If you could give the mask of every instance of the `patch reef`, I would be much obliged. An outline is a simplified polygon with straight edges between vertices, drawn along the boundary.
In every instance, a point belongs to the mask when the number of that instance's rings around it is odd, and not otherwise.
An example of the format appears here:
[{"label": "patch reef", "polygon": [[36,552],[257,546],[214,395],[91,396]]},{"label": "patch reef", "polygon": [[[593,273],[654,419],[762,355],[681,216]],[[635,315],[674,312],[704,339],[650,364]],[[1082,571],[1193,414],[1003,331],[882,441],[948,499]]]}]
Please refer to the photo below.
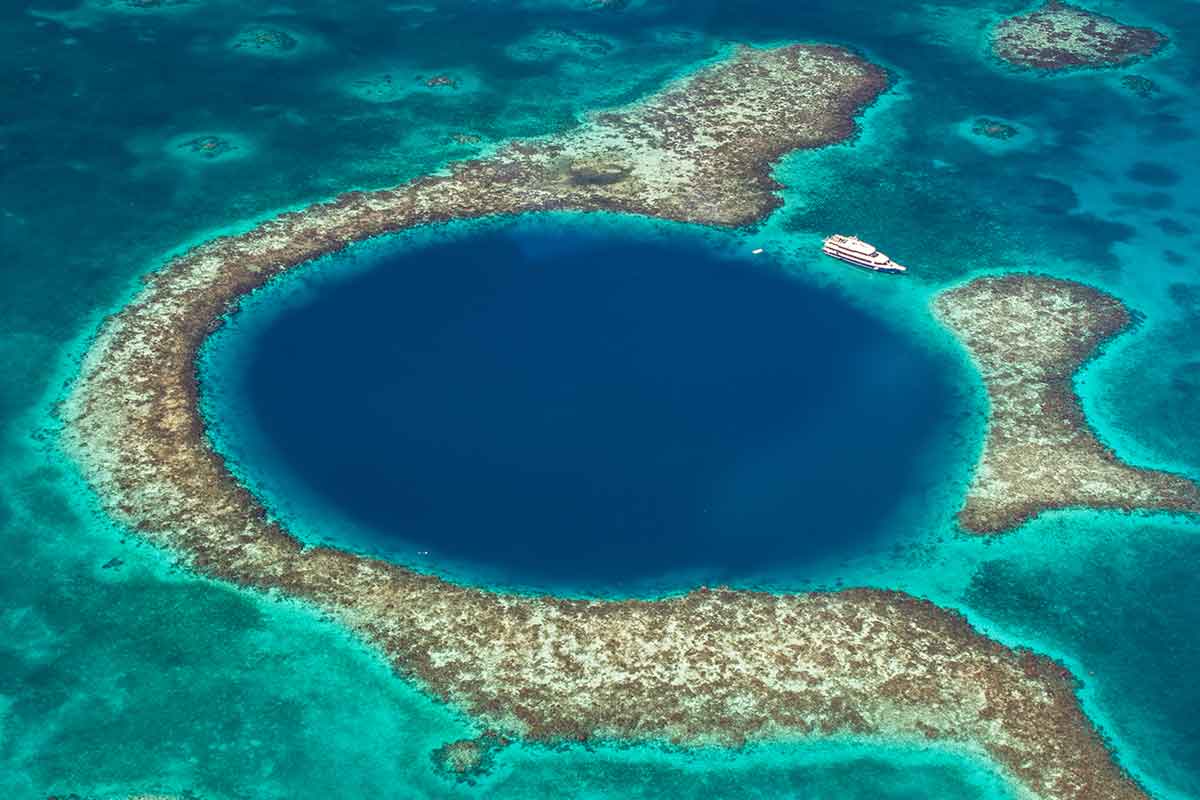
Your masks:
[{"label": "patch reef", "polygon": [[1142,790],[1120,769],[1077,703],[1073,676],[1047,658],[1002,646],[974,631],[961,616],[898,592],[861,590],[788,596],[706,589],[659,601],[590,601],[499,594],[452,584],[390,563],[324,547],[306,548],[270,519],[209,447],[196,403],[195,358],[202,342],[245,294],[282,272],[371,236],[438,221],[550,209],[606,209],[730,227],[756,221],[779,203],[769,168],[784,152],[839,141],[854,132],[854,115],[886,87],[885,73],[842,49],[817,45],[771,49],[745,48],[634,106],[593,116],[583,127],[557,137],[511,144],[489,159],[458,164],[448,172],[386,191],[351,194],[267,221],[246,234],[216,239],[177,258],[153,275],[131,303],[104,323],[61,410],[64,441],[114,516],[183,558],[197,573],[310,601],[377,645],[399,671],[442,699],[464,707],[500,733],[554,741],[595,738],[734,744],[756,739],[856,734],[943,744],[987,755],[1031,795],[1062,800],[1143,798]]},{"label": "patch reef", "polygon": [[1127,64],[1156,52],[1166,44],[1168,38],[1151,28],[1126,26],[1112,18],[1063,2],[1052,0],[1033,12],[1008,18],[993,30],[992,47],[996,56],[1014,65],[1044,70],[1111,67]]},{"label": "patch reef", "polygon": [[980,279],[937,296],[934,311],[967,347],[983,376],[989,396],[990,412],[984,449],[959,520],[966,529],[984,534],[1009,529],[1048,509],[1074,507],[1200,511],[1200,487],[1178,475],[1126,465],[1095,437],[1087,424],[1072,383],[1074,374],[1103,344],[1130,324],[1130,315],[1117,299],[1080,284],[1030,275]]}]

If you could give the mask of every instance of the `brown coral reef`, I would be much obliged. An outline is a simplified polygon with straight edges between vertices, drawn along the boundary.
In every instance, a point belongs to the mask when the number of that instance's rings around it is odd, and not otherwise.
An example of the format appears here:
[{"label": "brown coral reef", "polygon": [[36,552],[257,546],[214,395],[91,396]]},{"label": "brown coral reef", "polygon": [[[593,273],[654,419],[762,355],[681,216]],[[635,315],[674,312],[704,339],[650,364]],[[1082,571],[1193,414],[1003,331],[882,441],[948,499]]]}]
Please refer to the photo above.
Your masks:
[{"label": "brown coral reef", "polygon": [[510,743],[508,739],[493,731],[487,731],[479,737],[452,741],[434,750],[431,757],[436,772],[455,781],[472,785],[480,778],[488,774],[493,768],[496,754]]},{"label": "brown coral reef", "polygon": [[81,374],[62,405],[63,441],[114,516],[178,555],[198,573],[307,600],[374,643],[401,672],[441,699],[458,704],[502,734],[556,741],[601,737],[736,744],[751,739],[852,734],[937,742],[988,756],[1033,795],[1056,799],[1139,799],[1146,795],[1117,765],[1077,702],[1073,677],[1049,659],[1002,646],[973,630],[961,616],[904,594],[868,589],[794,596],[707,589],[664,600],[588,601],[500,594],[457,585],[392,564],[326,547],[306,548],[270,519],[209,447],[196,405],[195,358],[200,344],[241,296],[283,271],[367,237],[439,220],[545,209],[608,209],[731,227],[757,220],[778,203],[768,169],[783,152],[838,141],[853,132],[855,113],[886,87],[883,72],[844,50],[818,45],[768,49],[747,48],[634,106],[595,116],[579,129],[557,137],[509,145],[497,154],[391,190],[349,195],[268,221],[243,235],[220,238],[182,255],[153,275],[132,302],[105,322],[82,363]]},{"label": "brown coral reef", "polygon": [[1102,344],[1130,324],[1129,314],[1117,299],[1080,284],[1030,275],[984,278],[941,294],[934,302],[935,313],[968,347],[986,382],[991,408],[986,443],[959,520],[967,530],[983,533],[1009,529],[1047,509],[1078,506],[1200,512],[1200,487],[1178,475],[1126,465],[1095,437],[1086,422],[1072,383],[1074,373]]},{"label": "brown coral reef", "polygon": [[1045,70],[1106,67],[1123,65],[1152,54],[1164,46],[1167,40],[1164,35],[1150,28],[1126,26],[1111,18],[1062,2],[1052,0],[1036,11],[1007,19],[993,31],[992,42],[993,52],[1000,58],[1015,65]]}]

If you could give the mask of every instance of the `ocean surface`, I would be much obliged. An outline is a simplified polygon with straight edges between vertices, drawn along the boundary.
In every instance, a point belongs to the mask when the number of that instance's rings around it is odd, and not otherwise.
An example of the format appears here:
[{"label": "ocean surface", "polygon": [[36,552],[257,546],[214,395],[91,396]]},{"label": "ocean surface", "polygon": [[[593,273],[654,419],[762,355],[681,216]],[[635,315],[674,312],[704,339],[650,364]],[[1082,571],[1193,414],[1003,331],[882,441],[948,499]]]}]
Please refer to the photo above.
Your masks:
[{"label": "ocean surface", "polygon": [[938,479],[954,461],[954,420],[971,411],[954,360],[850,304],[840,292],[787,276],[766,256],[729,254],[681,226],[660,226],[656,237],[632,229],[598,230],[589,215],[470,233],[465,223],[436,243],[402,239],[327,260],[315,275],[301,272],[256,294],[206,350],[200,379],[211,430],[230,462],[292,529],[312,539],[379,551],[405,563],[481,583],[570,592],[628,592],[675,577],[677,590],[799,571],[818,562],[882,546],[894,511],[914,488]]},{"label": "ocean surface", "polygon": [[[394,678],[382,660],[308,609],[195,578],[112,523],[55,444],[55,410],[97,325],[136,293],[140,277],[186,246],[347,189],[390,186],[517,137],[566,130],[589,110],[637,99],[743,42],[824,41],[851,46],[892,71],[895,87],[866,114],[855,141],[788,157],[777,169],[785,205],[752,231],[714,232],[600,215],[447,227],[371,244],[305,269],[253,296],[206,351],[203,378],[214,441],[265,501],[309,535],[484,585],[553,587],[566,593],[658,595],[709,579],[781,591],[866,585],[903,589],[960,611],[993,637],[1062,658],[1084,681],[1080,697],[1124,764],[1160,798],[1200,797],[1200,524],[1158,515],[1060,511],[989,542],[958,534],[952,521],[981,442],[986,407],[966,356],[928,314],[932,294],[977,274],[1023,269],[1084,281],[1117,295],[1137,313],[1137,325],[1083,371],[1077,385],[1096,432],[1126,460],[1200,476],[1200,363],[1194,334],[1200,321],[1200,5],[1191,0],[1097,1],[1087,7],[1165,31],[1173,43],[1160,57],[1120,70],[1038,77],[1000,67],[985,52],[987,28],[1022,2],[625,2],[600,9],[586,0],[357,4],[304,0],[261,6],[218,0],[149,4],[122,0],[43,1],[0,8],[0,459],[0,794],[11,798],[168,792],[215,798],[663,797],[966,798],[1008,796],[987,766],[957,754],[845,743],[685,752],[651,747],[509,748],[479,785],[453,784],[433,772],[429,752],[448,740],[477,734],[472,722]],[[480,277],[519,291],[455,342],[459,358],[482,359],[486,330],[519,336],[544,359],[558,346],[574,380],[596,377],[571,357],[612,313],[635,314],[638,325],[660,326],[641,362],[599,361],[623,392],[651,391],[626,371],[694,338],[715,348],[736,345],[758,371],[755,393],[788,392],[807,412],[788,422],[785,397],[731,393],[728,417],[706,396],[680,425],[732,424],[724,437],[699,437],[708,454],[747,452],[737,420],[806,430],[823,386],[802,379],[802,359],[845,386],[869,387],[899,358],[906,366],[889,380],[911,419],[876,451],[909,482],[871,485],[864,504],[826,497],[801,510],[824,521],[768,560],[712,533],[701,552],[681,526],[659,530],[653,569],[636,576],[618,541],[595,539],[594,573],[582,574],[520,551],[550,534],[563,509],[537,508],[542,527],[450,537],[370,511],[396,472],[348,499],[308,472],[319,453],[271,453],[295,425],[362,442],[372,419],[345,394],[295,395],[340,369],[344,381],[390,380],[374,422],[392,419],[406,385],[381,364],[397,346],[414,358],[432,350],[412,314],[447,310],[455,287],[480,292]],[[902,281],[863,274],[819,256],[819,238],[832,231],[862,234],[912,269]],[[716,292],[773,310],[730,330],[703,324]],[[420,287],[448,302],[385,315],[384,294]],[[576,460],[577,467],[611,478],[645,437],[629,435],[609,461]],[[542,326],[567,316],[572,337],[550,342],[511,323],[522,314]],[[704,364],[670,362],[655,378],[697,387]],[[1020,134],[1002,143],[970,134],[980,116],[1014,125]],[[397,470],[417,468],[399,457],[402,426],[370,445]],[[830,420],[830,431],[851,432],[866,398],[854,393]],[[464,444],[480,432],[437,406],[442,431]],[[527,368],[512,405],[547,386],[547,376],[524,361]],[[671,472],[674,498],[701,479],[702,459],[687,476]],[[1158,90],[1142,97],[1121,82],[1128,75],[1150,78]],[[458,82],[445,92],[413,88],[442,73]],[[592,421],[614,425],[603,403],[588,395]],[[426,358],[424,380],[453,376]],[[266,413],[221,416],[256,401]],[[255,390],[253,364],[275,379]],[[767,521],[781,532],[797,517],[782,514]],[[754,467],[777,479],[785,468],[771,463]],[[593,292],[621,303],[585,306]],[[461,533],[471,520],[436,520]],[[780,491],[756,479],[745,491]]]}]

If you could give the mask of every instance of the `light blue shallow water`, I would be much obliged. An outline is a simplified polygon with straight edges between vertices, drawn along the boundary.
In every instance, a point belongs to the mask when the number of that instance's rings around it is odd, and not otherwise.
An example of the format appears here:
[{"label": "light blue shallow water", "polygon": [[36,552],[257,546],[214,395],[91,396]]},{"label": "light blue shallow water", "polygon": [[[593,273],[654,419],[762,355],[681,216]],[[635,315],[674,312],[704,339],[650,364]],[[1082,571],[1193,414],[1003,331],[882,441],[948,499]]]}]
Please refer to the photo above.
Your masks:
[{"label": "light blue shallow water", "polygon": [[[139,11],[115,3],[57,1],[0,9],[0,214],[0,533],[7,553],[0,570],[0,793],[16,798],[161,790],[224,798],[374,796],[627,796],[972,797],[1003,792],[995,778],[962,757],[851,746],[687,753],[631,748],[506,751],[489,781],[474,788],[449,784],[431,771],[429,752],[444,741],[474,734],[470,723],[394,679],[376,658],[307,611],[192,579],[109,523],[53,446],[53,405],[100,316],[120,306],[164,253],[215,231],[352,187],[390,185],[513,137],[561,130],[585,110],[636,97],[716,53],[728,41],[824,40],[855,46],[895,71],[896,90],[869,113],[857,142],[791,157],[779,169],[786,205],[759,229],[705,244],[714,249],[765,246],[776,269],[797,273],[945,355],[962,357],[927,316],[931,293],[979,271],[1030,269],[1086,281],[1116,294],[1142,315],[1138,328],[1087,370],[1079,387],[1100,435],[1130,460],[1200,470],[1194,377],[1200,183],[1196,146],[1200,19],[1194,3],[1166,0],[1092,6],[1171,33],[1174,45],[1163,58],[1118,72],[1035,79],[995,66],[979,50],[986,26],[1018,3],[637,3],[600,11],[583,2],[348,4],[308,0],[264,11],[216,0]],[[976,410],[952,421],[958,459],[891,510],[887,549],[853,550],[806,569],[748,576],[743,583],[784,590],[866,583],[905,589],[956,607],[1010,645],[1024,642],[1066,658],[1085,680],[1084,704],[1111,736],[1121,759],[1161,796],[1200,796],[1193,674],[1200,668],[1197,529],[1185,521],[1086,513],[1057,514],[989,545],[956,535],[951,517],[979,443],[982,420]],[[911,280],[883,284],[813,256],[819,237],[832,229],[861,233],[916,269]],[[227,49],[225,43],[254,25],[283,30],[298,43],[285,57]],[[1012,148],[986,147],[962,133],[980,115],[1012,121],[1028,133]],[[518,58],[556,26],[585,32],[602,45]],[[441,94],[410,90],[419,76],[456,75],[460,89]],[[1125,73],[1151,77],[1162,91],[1143,99],[1121,87]],[[978,403],[978,386],[964,370],[959,388],[966,408]]]}]

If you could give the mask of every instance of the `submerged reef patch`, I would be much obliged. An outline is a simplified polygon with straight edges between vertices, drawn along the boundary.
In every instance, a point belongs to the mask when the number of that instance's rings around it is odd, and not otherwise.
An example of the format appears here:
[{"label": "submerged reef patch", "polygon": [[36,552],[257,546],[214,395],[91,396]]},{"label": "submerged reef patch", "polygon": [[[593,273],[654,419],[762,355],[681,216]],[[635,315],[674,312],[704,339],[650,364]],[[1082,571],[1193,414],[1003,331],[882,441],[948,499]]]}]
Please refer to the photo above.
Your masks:
[{"label": "submerged reef patch", "polygon": [[536,31],[505,47],[505,54],[511,59],[521,62],[539,62],[564,57],[587,59],[597,59],[611,55],[619,49],[618,43],[612,38],[598,34],[559,28],[549,28]]},{"label": "submerged reef patch", "polygon": [[189,155],[204,159],[212,159],[219,158],[237,149],[237,146],[227,139],[214,135],[203,135],[178,144],[177,148],[183,150]]},{"label": "submerged reef patch", "polygon": [[85,5],[100,9],[133,13],[146,12],[167,11],[183,7],[200,5],[196,0],[93,0]]},{"label": "submerged reef patch", "polygon": [[1126,75],[1121,78],[1121,83],[1122,87],[1131,92],[1144,99],[1152,97],[1156,95],[1161,91],[1161,87],[1153,80],[1144,76],[1136,75]]},{"label": "submerged reef patch", "polygon": [[966,120],[956,125],[956,132],[976,146],[990,153],[998,155],[1028,148],[1036,144],[1037,138],[1032,130],[1020,123],[995,117],[978,116]]},{"label": "submerged reef patch", "polygon": [[243,29],[229,39],[226,44],[227,49],[234,52],[266,58],[286,58],[297,54],[302,48],[303,39],[300,34],[278,27],[263,25],[255,25]]},{"label": "submerged reef patch", "polygon": [[478,737],[450,742],[434,750],[431,756],[435,770],[440,774],[456,781],[473,785],[480,778],[492,771],[497,753],[510,743],[508,739],[493,731],[488,731]]},{"label": "submerged reef patch", "polygon": [[1081,365],[1095,355],[1098,348],[1130,324],[1130,314],[1117,299],[1081,284],[1031,275],[1010,275],[998,278],[982,278],[939,295],[933,303],[936,314],[967,347],[983,376],[991,406],[984,448],[959,519],[965,529],[983,534],[1007,530],[1048,509],[1078,507],[1200,512],[1200,487],[1182,476],[1127,465],[1097,439],[1086,422],[1071,380]]},{"label": "submerged reef patch", "polygon": [[254,148],[242,137],[234,133],[190,132],[175,136],[166,143],[165,153],[172,158],[196,164],[206,164],[243,158],[250,154]]},{"label": "submerged reef patch", "polygon": [[[553,137],[513,143],[493,155],[390,190],[352,193],[264,222],[247,233],[215,239],[171,260],[126,307],[105,322],[84,358],[79,377],[60,407],[63,446],[78,462],[110,513],[149,541],[171,549],[195,572],[248,587],[279,592],[314,604],[378,647],[401,674],[504,734],[554,742],[605,739],[731,744],[754,740],[855,734],[962,748],[988,756],[1030,793],[1054,800],[1145,798],[1145,793],[1115,762],[1104,741],[1080,709],[1072,674],[1048,658],[1004,646],[974,630],[961,615],[899,592],[867,589],[788,595],[701,588],[683,596],[658,600],[592,601],[504,594],[461,586],[384,561],[327,547],[307,548],[272,520],[209,445],[197,406],[195,361],[200,345],[241,297],[281,272],[371,236],[450,219],[554,209],[613,210],[725,227],[754,223],[780,204],[770,166],[787,151],[840,141],[853,133],[855,114],[887,86],[883,71],[839,47],[800,45],[767,49],[745,48],[632,106],[595,115],[582,127]],[[583,171],[601,180],[578,180],[578,163],[612,165]]]},{"label": "submerged reef patch", "polygon": [[361,100],[374,103],[388,103],[400,101],[416,94],[446,93],[451,94],[463,93],[478,90],[481,84],[477,76],[467,72],[443,72],[426,74],[408,73],[401,68],[394,71],[386,71],[347,79],[340,88],[347,94]]},{"label": "submerged reef patch", "polygon": [[1127,26],[1112,18],[1056,0],[1052,0],[1036,11],[1006,19],[992,33],[992,49],[996,56],[1013,65],[1043,70],[1055,70],[1120,66],[1155,53],[1167,43],[1166,36],[1150,28]]},{"label": "submerged reef patch", "polygon": [[1018,135],[1018,129],[1012,125],[993,119],[980,117],[976,119],[971,127],[974,135],[1002,141],[1011,139]]}]

